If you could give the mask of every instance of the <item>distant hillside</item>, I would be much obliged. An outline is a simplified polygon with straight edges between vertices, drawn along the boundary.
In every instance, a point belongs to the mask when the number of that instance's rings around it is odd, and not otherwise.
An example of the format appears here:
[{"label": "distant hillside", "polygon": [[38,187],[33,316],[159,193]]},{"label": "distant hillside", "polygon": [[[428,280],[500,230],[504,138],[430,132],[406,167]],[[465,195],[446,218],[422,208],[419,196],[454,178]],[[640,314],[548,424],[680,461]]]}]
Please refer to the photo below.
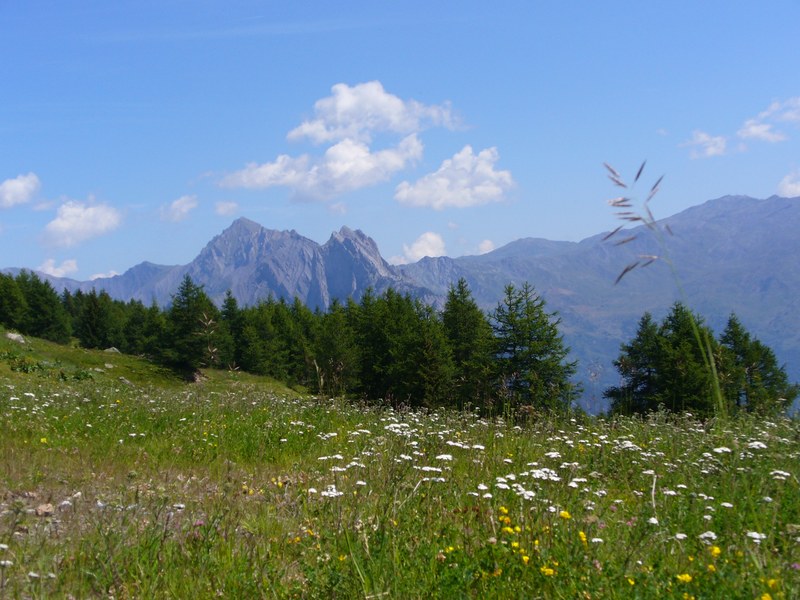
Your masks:
[{"label": "distant hillside", "polygon": [[[333,299],[359,298],[369,286],[380,292],[390,286],[442,306],[449,286],[463,276],[479,304],[489,311],[497,304],[506,284],[530,282],[562,319],[562,330],[579,364],[587,392],[585,404],[599,403],[602,389],[617,380],[611,363],[621,342],[629,338],[644,310],[661,318],[673,302],[682,298],[719,333],[731,312],[735,312],[751,333],[772,347],[787,366],[792,380],[800,380],[800,267],[796,258],[800,253],[800,199],[772,198],[761,200],[740,196],[726,196],[697,206],[663,220],[675,234],[665,240],[666,252],[644,227],[630,230],[638,239],[621,247],[602,241],[603,233],[576,243],[528,238],[519,240],[481,256],[425,258],[411,265],[391,266],[381,256],[374,241],[362,232],[344,227],[321,246],[293,231],[273,231],[241,218],[207,244],[191,264],[173,267],[143,263],[115,277],[86,282],[47,277],[57,289],[106,289],[114,298],[168,303],[183,276],[187,273],[218,302],[229,288],[244,305],[270,296],[300,299],[311,307],[327,307]],[[664,260],[628,275],[615,287],[614,282],[621,269],[639,254],[669,255],[678,281]]]}]

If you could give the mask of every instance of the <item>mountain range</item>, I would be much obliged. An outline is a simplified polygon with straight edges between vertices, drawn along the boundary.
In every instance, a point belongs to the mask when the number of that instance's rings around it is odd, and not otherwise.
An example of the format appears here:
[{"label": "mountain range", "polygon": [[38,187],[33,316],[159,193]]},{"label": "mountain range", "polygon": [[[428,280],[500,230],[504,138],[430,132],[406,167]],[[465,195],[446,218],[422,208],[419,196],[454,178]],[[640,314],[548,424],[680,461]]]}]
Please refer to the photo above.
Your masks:
[{"label": "mountain range", "polygon": [[[549,310],[558,312],[564,337],[578,363],[585,390],[583,405],[593,411],[603,409],[602,389],[618,382],[611,361],[618,355],[620,343],[630,338],[645,310],[660,319],[678,299],[703,316],[718,334],[733,311],[752,334],[773,348],[794,382],[800,380],[800,198],[773,197],[763,200],[742,196],[728,196],[706,202],[660,221],[659,231],[672,231],[660,238],[644,225],[623,231],[629,242],[618,246],[603,233],[574,243],[525,237],[484,255],[425,258],[413,264],[392,266],[383,259],[375,242],[363,232],[343,227],[321,245],[293,231],[274,231],[241,217],[208,243],[191,263],[171,267],[144,262],[117,276],[84,282],[42,275],[58,289],[78,290],[105,289],[113,298],[167,304],[186,273],[219,303],[229,288],[241,304],[252,304],[271,295],[291,299],[298,297],[310,307],[326,308],[333,299],[359,298],[369,286],[379,293],[390,287],[441,307],[450,285],[463,276],[480,306],[490,312],[498,303],[507,284],[531,283],[546,302]],[[660,258],[645,268],[636,268],[615,285],[619,272],[643,254]]]}]

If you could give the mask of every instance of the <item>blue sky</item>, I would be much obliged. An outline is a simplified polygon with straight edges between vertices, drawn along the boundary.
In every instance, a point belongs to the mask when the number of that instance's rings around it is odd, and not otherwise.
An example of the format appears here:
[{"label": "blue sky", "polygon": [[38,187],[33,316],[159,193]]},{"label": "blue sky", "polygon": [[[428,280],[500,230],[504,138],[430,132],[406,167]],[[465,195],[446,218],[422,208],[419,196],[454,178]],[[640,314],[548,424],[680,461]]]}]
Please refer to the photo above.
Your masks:
[{"label": "blue sky", "polygon": [[122,272],[138,263],[186,264],[215,236],[241,215],[272,229],[292,229],[322,244],[343,225],[365,231],[392,262],[414,261],[425,255],[481,253],[525,236],[576,241],[617,226],[605,200],[618,194],[601,167],[605,160],[629,177],[646,158],[645,187],[662,174],[666,176],[652,209],[660,217],[726,194],[800,196],[800,2],[436,2],[80,1],[0,1],[0,267],[26,267],[80,279]]}]

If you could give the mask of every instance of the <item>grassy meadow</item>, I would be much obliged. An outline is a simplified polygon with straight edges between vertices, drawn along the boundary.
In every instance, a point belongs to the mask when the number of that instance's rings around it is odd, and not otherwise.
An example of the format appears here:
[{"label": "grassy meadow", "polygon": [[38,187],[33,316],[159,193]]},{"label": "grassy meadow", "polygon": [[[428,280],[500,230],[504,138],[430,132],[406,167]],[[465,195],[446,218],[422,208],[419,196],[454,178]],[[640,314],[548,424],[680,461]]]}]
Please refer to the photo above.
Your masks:
[{"label": "grassy meadow", "polygon": [[800,422],[783,418],[743,418],[724,423],[703,423],[691,417],[657,414],[645,419],[535,418],[521,424],[450,412],[401,412],[301,394],[265,379],[232,372],[208,372],[203,382],[188,384],[144,361],[118,354],[86,351],[29,339],[26,345],[0,339],[0,598],[285,598],[800,598]]}]

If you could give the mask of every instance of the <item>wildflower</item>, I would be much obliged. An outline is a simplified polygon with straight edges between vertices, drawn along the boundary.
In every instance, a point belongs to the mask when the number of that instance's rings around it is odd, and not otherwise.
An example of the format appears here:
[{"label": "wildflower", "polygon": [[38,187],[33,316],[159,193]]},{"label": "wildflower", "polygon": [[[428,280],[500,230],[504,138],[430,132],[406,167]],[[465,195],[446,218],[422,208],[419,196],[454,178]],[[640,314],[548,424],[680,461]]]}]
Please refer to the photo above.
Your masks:
[{"label": "wildflower", "polygon": [[716,534],[712,531],[707,531],[697,536],[702,540],[709,540],[713,541],[717,539],[717,538]]},{"label": "wildflower", "polygon": [[522,554],[521,557],[524,564],[526,565],[529,563],[530,557],[524,554]]},{"label": "wildflower", "polygon": [[687,535],[683,533],[676,533],[674,537],[675,537],[676,540],[681,541],[687,538]]},{"label": "wildflower", "polygon": [[761,533],[753,531],[748,531],[746,534],[748,538],[751,538],[756,544],[760,544],[762,540],[766,539],[766,534]]},{"label": "wildflower", "polygon": [[571,516],[569,512],[565,510],[563,510],[559,512],[559,517],[565,520],[567,520],[571,519]]},{"label": "wildflower", "polygon": [[765,593],[760,596],[760,600],[772,600],[772,596],[768,593],[765,592]]},{"label": "wildflower", "polygon": [[545,565],[541,567],[540,568],[540,572],[545,576],[552,576],[555,574],[555,570],[552,568]]},{"label": "wildflower", "polygon": [[715,448],[713,451],[718,454],[729,453],[733,452],[730,448],[722,446],[722,447]]},{"label": "wildflower", "polygon": [[452,461],[454,457],[450,454],[441,454],[434,457],[438,460],[448,461]]},{"label": "wildflower", "polygon": [[590,540],[591,543],[596,544],[602,543],[605,541],[601,538],[595,537]]},{"label": "wildflower", "polygon": [[505,506],[500,506],[499,508],[499,512],[504,515],[508,515],[509,511],[508,510]]},{"label": "wildflower", "polygon": [[636,585],[635,584],[635,580],[632,578],[628,577],[627,580],[628,583],[632,586]]},{"label": "wildflower", "polygon": [[587,537],[585,533],[586,532],[580,531],[579,530],[578,535],[582,543],[585,545],[587,544]]},{"label": "wildflower", "polygon": [[687,573],[682,573],[684,574],[677,575],[677,579],[682,583],[690,583],[693,579],[691,575]]},{"label": "wildflower", "polygon": [[335,485],[332,484],[327,486],[325,491],[321,492],[320,496],[327,497],[338,497],[344,495],[344,492],[338,491]]},{"label": "wildflower", "polygon": [[656,517],[652,517],[648,519],[648,523],[654,525],[658,525],[659,523],[658,519]]},{"label": "wildflower", "polygon": [[714,564],[708,564],[707,566],[707,570],[711,573],[712,573],[716,572],[716,568]]},{"label": "wildflower", "polygon": [[46,437],[43,437],[39,439],[41,444],[46,444],[48,443],[48,439]]},{"label": "wildflower", "polygon": [[709,548],[709,551],[711,555],[715,558],[719,556],[722,552],[719,546],[714,545]]}]

